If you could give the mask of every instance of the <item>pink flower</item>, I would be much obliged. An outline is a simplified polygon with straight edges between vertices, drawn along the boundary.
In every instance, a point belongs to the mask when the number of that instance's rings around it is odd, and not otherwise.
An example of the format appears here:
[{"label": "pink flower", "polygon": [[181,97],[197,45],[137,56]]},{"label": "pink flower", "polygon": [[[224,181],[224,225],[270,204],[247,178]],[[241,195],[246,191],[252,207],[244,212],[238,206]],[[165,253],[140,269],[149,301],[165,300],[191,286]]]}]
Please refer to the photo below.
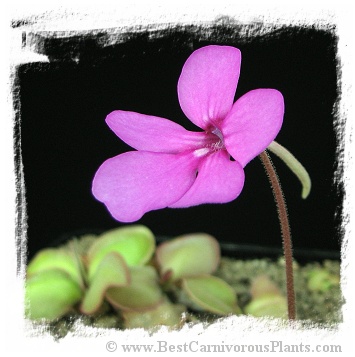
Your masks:
[{"label": "pink flower", "polygon": [[197,132],[188,131],[178,124],[163,118],[125,111],[114,111],[107,116],[106,122],[116,135],[137,151],[130,151],[109,159],[102,164],[94,177],[92,191],[95,197],[105,204],[114,218],[123,222],[132,222],[141,218],[146,212],[168,207],[179,208],[208,203],[227,203],[238,197],[244,185],[244,166],[267,148],[277,135],[282,125],[284,110],[283,94],[274,89],[258,89],[250,91],[233,103],[240,72],[241,52],[235,47],[211,45],[201,48],[193,52],[184,65],[178,83],[178,96],[180,105],[185,115],[203,131]]}]

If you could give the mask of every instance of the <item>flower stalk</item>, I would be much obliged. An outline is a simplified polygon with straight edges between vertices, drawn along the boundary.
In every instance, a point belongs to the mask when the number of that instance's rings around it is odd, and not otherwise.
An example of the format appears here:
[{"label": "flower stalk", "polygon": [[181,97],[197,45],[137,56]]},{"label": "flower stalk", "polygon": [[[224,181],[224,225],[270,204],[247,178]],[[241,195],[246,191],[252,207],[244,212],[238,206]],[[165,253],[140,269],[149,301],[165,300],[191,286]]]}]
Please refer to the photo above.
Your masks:
[{"label": "flower stalk", "polygon": [[288,314],[289,320],[295,320],[296,316],[295,297],[293,275],[293,268],[292,245],[291,234],[286,204],[280,182],[277,175],[276,171],[268,154],[265,150],[259,156],[264,167],[271,185],[276,205],[277,205],[278,216],[280,224],[283,242],[284,257],[285,261],[286,279]]}]

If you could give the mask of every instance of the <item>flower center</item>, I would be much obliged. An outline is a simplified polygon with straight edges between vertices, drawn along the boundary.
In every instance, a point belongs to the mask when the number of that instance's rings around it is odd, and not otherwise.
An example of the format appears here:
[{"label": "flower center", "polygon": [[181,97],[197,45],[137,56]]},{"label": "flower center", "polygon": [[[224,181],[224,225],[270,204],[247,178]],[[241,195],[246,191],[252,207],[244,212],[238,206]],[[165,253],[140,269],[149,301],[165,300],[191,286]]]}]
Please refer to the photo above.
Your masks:
[{"label": "flower center", "polygon": [[221,150],[225,148],[224,143],[223,135],[221,131],[217,128],[214,128],[211,132],[215,137],[212,136],[215,141],[211,144],[211,147],[213,151]]},{"label": "flower center", "polygon": [[206,135],[203,146],[201,148],[194,151],[194,155],[197,157],[201,157],[206,155],[208,154],[212,154],[217,151],[225,149],[223,137],[223,136],[222,132],[217,128],[215,126],[212,130],[206,131]]}]

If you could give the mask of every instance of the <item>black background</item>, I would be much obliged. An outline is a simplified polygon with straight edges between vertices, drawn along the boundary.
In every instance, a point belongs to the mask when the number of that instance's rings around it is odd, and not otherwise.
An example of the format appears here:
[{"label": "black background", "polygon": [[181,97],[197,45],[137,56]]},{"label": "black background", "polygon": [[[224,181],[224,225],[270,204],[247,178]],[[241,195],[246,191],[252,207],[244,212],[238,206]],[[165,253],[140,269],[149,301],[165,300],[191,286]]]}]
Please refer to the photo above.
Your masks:
[{"label": "black background", "polygon": [[[170,26],[163,30],[116,30],[116,35],[103,31],[93,34],[58,37],[54,34],[26,33],[36,51],[47,55],[51,63],[32,63],[17,67],[16,97],[19,114],[17,122],[17,155],[22,154],[27,213],[28,253],[30,257],[42,247],[49,246],[68,233],[112,228],[122,225],[112,218],[103,204],[95,200],[91,193],[91,182],[96,171],[104,160],[131,149],[117,138],[104,122],[106,115],[117,109],[133,111],[168,118],[191,130],[197,129],[184,116],[179,106],[176,89],[177,81],[184,63],[193,50],[209,44],[228,44],[239,48],[242,53],[242,67],[236,98],[255,88],[275,88],[283,93],[285,100],[284,124],[276,140],[290,150],[308,170],[313,184],[310,196],[305,201],[301,197],[301,186],[295,177],[278,158],[272,156],[282,184],[287,202],[294,244],[294,248],[339,250],[341,236],[340,221],[342,190],[334,186],[334,172],[340,164],[334,125],[336,111],[334,107],[338,100],[337,41],[334,28],[318,29],[310,27],[284,27],[262,36],[262,24],[243,26],[226,21],[219,21],[209,27],[187,26]],[[281,247],[281,240],[279,226],[273,196],[260,161],[257,157],[245,168],[246,180],[242,194],[233,202],[221,205],[204,205],[183,209],[165,209],[147,213],[138,223],[147,225],[157,236],[171,236],[200,231],[210,233],[221,241]]]}]

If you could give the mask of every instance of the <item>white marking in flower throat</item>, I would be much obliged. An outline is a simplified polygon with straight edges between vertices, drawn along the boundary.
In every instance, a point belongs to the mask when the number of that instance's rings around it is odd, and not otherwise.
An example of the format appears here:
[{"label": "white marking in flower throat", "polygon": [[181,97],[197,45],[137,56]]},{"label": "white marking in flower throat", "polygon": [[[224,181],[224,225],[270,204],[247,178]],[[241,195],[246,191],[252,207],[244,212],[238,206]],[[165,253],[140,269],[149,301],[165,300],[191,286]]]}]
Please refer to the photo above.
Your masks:
[{"label": "white marking in flower throat", "polygon": [[208,148],[200,148],[202,149],[198,149],[194,151],[194,156],[197,157],[201,157],[209,153],[210,149]]}]

